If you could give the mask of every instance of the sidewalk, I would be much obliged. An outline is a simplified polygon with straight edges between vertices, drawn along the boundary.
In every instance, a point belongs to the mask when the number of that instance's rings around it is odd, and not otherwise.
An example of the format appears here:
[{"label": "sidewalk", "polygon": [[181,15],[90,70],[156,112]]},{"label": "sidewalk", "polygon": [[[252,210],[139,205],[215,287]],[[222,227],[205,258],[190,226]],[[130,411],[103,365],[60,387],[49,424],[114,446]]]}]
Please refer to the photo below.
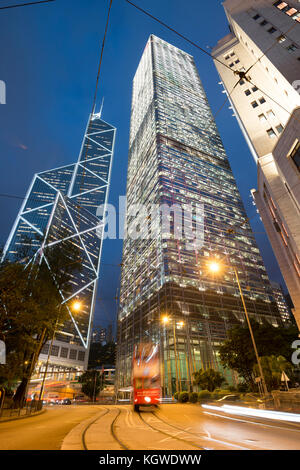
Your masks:
[{"label": "sidewalk", "polygon": [[0,418],[0,424],[4,422],[12,421],[36,416],[46,412],[46,408],[35,412],[30,413],[28,409],[24,408],[25,409],[17,410],[13,410],[9,409],[7,410],[3,410],[2,414]]}]

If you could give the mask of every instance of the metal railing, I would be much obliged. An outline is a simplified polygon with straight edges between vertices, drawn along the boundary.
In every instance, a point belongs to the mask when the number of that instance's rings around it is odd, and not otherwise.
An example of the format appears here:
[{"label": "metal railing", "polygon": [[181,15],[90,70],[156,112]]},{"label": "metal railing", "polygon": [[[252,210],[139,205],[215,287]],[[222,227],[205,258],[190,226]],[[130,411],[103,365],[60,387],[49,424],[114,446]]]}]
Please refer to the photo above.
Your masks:
[{"label": "metal railing", "polygon": [[30,415],[42,410],[43,406],[43,401],[41,400],[33,400],[29,402],[28,402],[22,407],[14,408],[12,404],[8,407],[4,404],[3,408],[0,411],[0,418],[10,418]]}]

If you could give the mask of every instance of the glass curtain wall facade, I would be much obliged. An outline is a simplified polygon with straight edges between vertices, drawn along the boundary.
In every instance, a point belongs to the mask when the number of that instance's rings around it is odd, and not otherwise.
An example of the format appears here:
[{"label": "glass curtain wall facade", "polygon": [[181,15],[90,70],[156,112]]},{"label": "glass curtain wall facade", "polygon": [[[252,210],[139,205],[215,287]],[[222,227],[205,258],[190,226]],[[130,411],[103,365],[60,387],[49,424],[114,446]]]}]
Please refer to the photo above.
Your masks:
[{"label": "glass curtain wall facade", "polygon": [[[218,346],[226,339],[227,331],[235,324],[245,323],[245,317],[232,265],[237,268],[250,317],[261,322],[265,320],[274,325],[281,322],[267,274],[244,209],[242,201],[192,56],[152,35],[148,40],[133,82],[128,177],[127,182],[127,220],[128,234],[133,220],[130,216],[130,207],[140,203],[146,208],[154,204],[162,205],[195,206],[200,203],[204,206],[204,242],[202,247],[188,250],[184,239],[178,239],[174,236],[166,237],[159,217],[146,216],[141,222],[141,236],[136,239],[128,236],[124,239],[118,324],[117,355],[117,384],[118,388],[130,385],[133,347],[136,343],[153,341],[160,343],[163,393],[168,396],[178,390],[190,390],[193,372],[211,367],[224,373],[230,383],[236,379],[230,371],[223,371],[218,358]],[[229,266],[217,277],[209,273],[207,267],[208,260],[216,257]],[[156,229],[155,236],[147,237],[149,220]],[[193,230],[201,222],[193,215]],[[169,218],[173,229],[177,219],[171,214]],[[162,325],[161,318],[168,315],[169,323]]]},{"label": "glass curtain wall facade", "polygon": [[[66,254],[65,258],[70,259],[69,268],[71,279],[65,289],[61,290],[62,303],[79,300],[81,304],[80,311],[75,314],[69,309],[69,320],[60,326],[51,353],[50,359],[61,365],[76,366],[86,366],[88,359],[88,353],[96,292],[99,273],[104,225],[102,221],[103,210],[97,215],[98,206],[103,205],[104,210],[107,203],[116,129],[101,119],[100,114],[92,114],[89,119],[78,161],[78,162],[48,171],[42,172],[35,175],[5,247],[3,257],[12,260],[25,256],[24,263],[35,258],[37,262],[45,262],[51,271],[52,267],[47,255],[55,248]],[[71,267],[74,262],[74,255],[80,263],[80,269],[73,272]],[[46,344],[42,351],[42,356],[48,353],[50,345]],[[63,269],[68,271],[68,265]]]}]

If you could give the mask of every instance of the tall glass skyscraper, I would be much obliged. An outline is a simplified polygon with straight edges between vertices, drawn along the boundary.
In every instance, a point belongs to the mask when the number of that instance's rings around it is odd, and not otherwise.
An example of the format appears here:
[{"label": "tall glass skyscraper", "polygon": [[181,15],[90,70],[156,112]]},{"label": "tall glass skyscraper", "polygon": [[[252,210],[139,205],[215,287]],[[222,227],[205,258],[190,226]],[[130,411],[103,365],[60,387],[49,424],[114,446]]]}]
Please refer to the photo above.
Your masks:
[{"label": "tall glass skyscraper", "polygon": [[[58,366],[84,368],[87,364],[91,330],[100,264],[104,224],[102,217],[107,203],[116,129],[101,119],[100,114],[92,114],[89,119],[78,161],[76,163],[36,174],[32,182],[5,247],[3,257],[11,260],[22,257],[22,253],[26,253],[25,263],[36,257],[39,262],[46,262],[51,272],[51,263],[46,254],[54,247],[65,252],[66,258],[70,257],[70,261],[63,269],[70,272],[71,280],[63,291],[61,290],[62,303],[80,299],[81,309],[75,314],[69,309],[69,320],[59,327],[51,352],[50,360]],[[40,358],[46,360],[49,350],[49,344],[45,344]],[[71,266],[79,261],[81,268],[75,272]],[[97,210],[102,205],[98,217]],[[76,254],[76,260],[71,254]]]},{"label": "tall glass skyscraper", "polygon": [[[172,394],[176,389],[185,390],[190,388],[193,373],[202,367],[222,370],[218,357],[218,348],[233,325],[245,323],[245,316],[232,266],[237,267],[250,318],[276,325],[281,322],[264,265],[248,221],[238,189],[192,56],[152,35],[148,41],[133,81],[128,177],[127,182],[127,236],[124,240],[119,313],[118,319],[117,384],[119,388],[130,385],[133,346],[141,341],[153,341],[161,344],[163,394]],[[141,237],[132,237],[130,227],[135,223],[131,208],[139,203],[148,208],[153,204],[194,208],[201,203],[204,210],[204,242],[193,249],[187,246],[186,237],[166,236],[160,216],[139,215]],[[220,276],[213,276],[207,269],[208,259],[219,258],[225,266]],[[195,213],[191,219],[194,232],[202,222]],[[156,228],[155,236],[144,236],[150,223]],[[236,380],[230,371],[223,371],[229,382]],[[170,213],[171,228],[176,228],[176,217]],[[168,315],[169,323],[162,325],[161,317]]]}]

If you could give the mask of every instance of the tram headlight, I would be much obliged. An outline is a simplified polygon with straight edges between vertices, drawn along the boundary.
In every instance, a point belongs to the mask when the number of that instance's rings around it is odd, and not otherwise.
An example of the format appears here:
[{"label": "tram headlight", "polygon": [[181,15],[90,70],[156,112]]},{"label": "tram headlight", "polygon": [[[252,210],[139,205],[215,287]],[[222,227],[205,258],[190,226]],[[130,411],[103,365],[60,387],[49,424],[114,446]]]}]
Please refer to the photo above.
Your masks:
[{"label": "tram headlight", "polygon": [[145,398],[144,396],[144,400],[148,403],[152,402],[151,401],[151,398],[146,396]]}]

